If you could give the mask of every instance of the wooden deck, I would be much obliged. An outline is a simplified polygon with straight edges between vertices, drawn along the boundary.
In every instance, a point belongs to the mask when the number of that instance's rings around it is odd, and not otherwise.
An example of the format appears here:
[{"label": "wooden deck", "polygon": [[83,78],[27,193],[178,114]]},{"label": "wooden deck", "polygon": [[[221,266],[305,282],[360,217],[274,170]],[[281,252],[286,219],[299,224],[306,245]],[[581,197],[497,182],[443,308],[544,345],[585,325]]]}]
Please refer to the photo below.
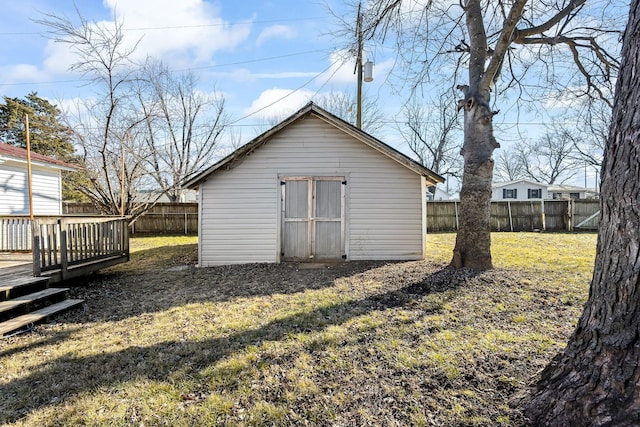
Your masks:
[{"label": "wooden deck", "polygon": [[67,288],[49,287],[51,280],[50,276],[42,277],[34,277],[32,264],[24,262],[24,256],[9,257],[4,253],[0,258],[0,337],[19,331],[27,330],[31,325],[48,321],[53,316],[82,305],[84,301],[76,299],[68,299]]},{"label": "wooden deck", "polygon": [[67,288],[49,287],[50,285],[76,277],[87,275],[95,271],[130,260],[129,259],[128,231],[126,218],[95,218],[64,217],[62,218],[37,218],[29,225],[30,229],[25,232],[16,233],[19,227],[26,227],[22,222],[6,221],[9,232],[3,234],[3,245],[17,241],[14,236],[29,233],[32,237],[33,253],[17,252],[0,253],[0,337],[24,329],[35,323],[47,321],[56,314],[83,305],[83,300],[68,299]]}]

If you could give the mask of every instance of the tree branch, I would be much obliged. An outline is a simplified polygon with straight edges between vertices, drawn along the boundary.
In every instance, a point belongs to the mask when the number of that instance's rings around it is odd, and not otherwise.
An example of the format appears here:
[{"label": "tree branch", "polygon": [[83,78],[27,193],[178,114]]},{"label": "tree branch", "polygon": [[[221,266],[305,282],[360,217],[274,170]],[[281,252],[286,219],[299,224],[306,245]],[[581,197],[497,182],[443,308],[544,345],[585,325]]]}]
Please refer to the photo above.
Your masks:
[{"label": "tree branch", "polygon": [[569,16],[574,10],[582,6],[587,0],[571,0],[567,6],[544,23],[536,26],[523,29],[516,29],[514,42],[518,43],[519,39],[542,33],[549,30],[559,23],[565,18]]},{"label": "tree branch", "polygon": [[513,5],[509,13],[504,22],[500,36],[494,50],[489,64],[483,77],[482,82],[482,87],[490,87],[496,81],[499,76],[506,53],[512,43],[518,22],[520,21],[524,8],[528,0],[518,0]]}]

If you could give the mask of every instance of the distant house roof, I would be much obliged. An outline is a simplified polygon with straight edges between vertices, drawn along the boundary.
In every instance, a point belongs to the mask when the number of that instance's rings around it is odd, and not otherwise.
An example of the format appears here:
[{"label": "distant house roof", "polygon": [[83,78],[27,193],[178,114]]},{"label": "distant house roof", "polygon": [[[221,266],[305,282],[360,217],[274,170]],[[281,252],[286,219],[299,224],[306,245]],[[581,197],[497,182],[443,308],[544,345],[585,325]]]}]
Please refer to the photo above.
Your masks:
[{"label": "distant house roof", "polygon": [[524,179],[520,179],[522,180],[518,180],[503,182],[497,182],[492,184],[492,188],[499,188],[517,184],[524,183],[541,187],[547,188],[549,184],[540,183],[532,180]]},{"label": "distant house roof", "polygon": [[557,185],[549,185],[548,190],[550,192],[560,192],[564,193],[573,192],[581,192],[593,194],[598,194],[598,191],[593,189],[582,187],[567,185]]},{"label": "distant house roof", "polygon": [[[27,150],[16,146],[1,142],[0,143],[0,163],[7,160],[12,160],[22,162],[27,162]],[[73,171],[80,169],[80,167],[51,157],[36,153],[31,152],[31,159],[32,163],[53,167],[59,169]]]},{"label": "distant house roof", "polygon": [[374,137],[314,104],[310,103],[274,127],[252,140],[207,169],[185,182],[184,187],[193,188],[200,184],[217,171],[232,169],[247,156],[268,142],[270,138],[291,124],[307,116],[312,114],[341,130],[420,175],[426,177],[431,183],[444,182],[444,178]]}]

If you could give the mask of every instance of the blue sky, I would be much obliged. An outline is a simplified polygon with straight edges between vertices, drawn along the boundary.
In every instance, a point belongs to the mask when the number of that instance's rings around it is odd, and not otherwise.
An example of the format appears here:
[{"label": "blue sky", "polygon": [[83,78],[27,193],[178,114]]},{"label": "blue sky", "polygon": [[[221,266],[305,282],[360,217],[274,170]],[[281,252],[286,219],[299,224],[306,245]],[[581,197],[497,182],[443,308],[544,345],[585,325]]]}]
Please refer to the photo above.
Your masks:
[{"label": "blue sky", "polygon": [[[141,61],[148,56],[161,60],[173,71],[193,71],[199,79],[201,91],[208,92],[214,91],[225,96],[227,111],[235,120],[235,130],[244,142],[308,102],[331,92],[356,93],[356,78],[353,71],[355,60],[341,51],[345,43],[331,35],[338,24],[326,6],[345,19],[356,13],[345,6],[346,0],[272,0],[76,0],[77,7],[84,18],[90,21],[123,20],[126,42],[132,44],[139,40],[135,58]],[[66,16],[77,23],[74,0],[0,0],[0,96],[22,97],[33,91],[63,107],[73,100],[91,95],[92,87],[80,76],[67,71],[76,59],[66,45],[54,43],[46,37],[45,28],[33,21],[44,18],[44,13]],[[375,81],[365,84],[365,92],[378,103],[388,121],[384,129],[376,135],[392,146],[411,155],[395,129],[394,122],[401,119],[400,110],[408,93],[399,94],[390,74],[396,56],[394,50],[365,45],[365,55],[376,62]],[[503,148],[515,143],[523,136],[531,136],[543,131],[541,109],[530,114],[511,111],[506,102],[498,107],[502,109],[500,123],[496,123],[496,134]]]},{"label": "blue sky", "polygon": [[[305,104],[311,98],[333,91],[355,92],[354,58],[344,58],[337,41],[330,34],[337,24],[335,18],[328,12],[326,3],[334,10],[345,12],[343,2],[284,0],[267,1],[157,0],[76,0],[78,9],[86,20],[112,21],[114,17],[123,21],[126,41],[132,43],[140,41],[135,57],[141,60],[148,56],[163,60],[172,70],[181,71],[192,70],[198,77],[202,91],[217,91],[225,96],[229,112],[237,119],[252,115],[238,123],[246,125],[269,123],[271,116],[283,117]],[[89,95],[92,90],[81,77],[67,71],[75,59],[68,46],[47,40],[44,26],[33,22],[48,13],[67,16],[77,23],[77,16],[72,0],[0,0],[2,13],[0,21],[0,95],[19,97],[36,90],[40,96],[64,105],[64,101]],[[368,91],[379,91],[384,80],[384,63],[376,71],[380,78],[367,86]],[[285,96],[286,98],[267,109],[253,113]]]}]

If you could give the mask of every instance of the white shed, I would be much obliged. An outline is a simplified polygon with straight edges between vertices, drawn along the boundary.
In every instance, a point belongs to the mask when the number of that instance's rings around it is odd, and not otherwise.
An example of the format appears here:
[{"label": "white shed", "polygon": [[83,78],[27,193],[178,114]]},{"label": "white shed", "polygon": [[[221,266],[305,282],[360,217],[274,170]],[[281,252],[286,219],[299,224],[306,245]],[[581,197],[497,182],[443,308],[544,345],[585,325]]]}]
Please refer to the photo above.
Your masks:
[{"label": "white shed", "polygon": [[389,146],[315,105],[310,103],[275,127],[264,133],[189,181],[185,186],[199,189],[199,266],[257,262],[275,263],[285,260],[410,260],[423,259],[425,255],[426,223],[425,203],[426,187],[445,180]]},{"label": "white shed", "polygon": [[[29,215],[28,171],[27,158],[27,153],[25,149],[4,143],[0,143],[0,201],[0,215]],[[76,171],[78,167],[53,158],[35,153],[31,153],[33,208],[35,215],[62,215],[62,190],[61,171]]]}]

